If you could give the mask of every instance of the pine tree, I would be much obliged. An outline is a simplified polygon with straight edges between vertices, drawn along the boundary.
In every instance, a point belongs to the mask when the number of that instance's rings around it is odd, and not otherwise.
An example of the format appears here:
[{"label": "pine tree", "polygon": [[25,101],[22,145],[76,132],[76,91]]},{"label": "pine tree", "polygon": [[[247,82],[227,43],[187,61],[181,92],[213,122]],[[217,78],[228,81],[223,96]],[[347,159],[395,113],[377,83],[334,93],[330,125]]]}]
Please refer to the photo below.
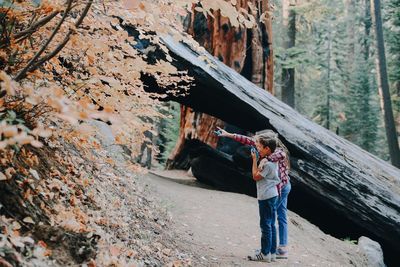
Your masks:
[{"label": "pine tree", "polygon": [[[276,60],[275,69],[277,74],[281,73],[280,68],[291,64],[296,67],[296,110],[323,126],[357,144],[363,148],[387,160],[388,150],[383,123],[383,117],[379,109],[379,103],[376,80],[373,74],[375,70],[373,54],[377,51],[373,45],[372,24],[370,9],[370,0],[320,1],[298,1],[296,7],[296,49],[303,52],[300,56],[288,59],[285,52],[283,39],[284,35],[284,27],[278,19],[274,21],[274,28],[275,36],[274,40]],[[281,2],[276,0],[275,17],[281,17]],[[282,84],[280,76],[276,75],[275,80],[277,91],[281,90]],[[395,3],[400,0],[387,0]]]},{"label": "pine tree", "polygon": [[382,25],[381,8],[380,0],[371,0],[371,14],[373,14],[377,52],[378,60],[377,68],[378,80],[379,87],[383,105],[383,111],[385,122],[385,126],[390,156],[391,161],[394,166],[400,167],[400,151],[399,144],[394,121],[391,99],[388,80],[386,61],[386,55],[385,51]]},{"label": "pine tree", "polygon": [[373,98],[374,94],[371,89],[371,85],[369,75],[369,65],[359,53],[356,62],[357,67],[354,73],[350,76],[351,80],[351,84],[348,93],[348,99],[345,111],[346,120],[344,122],[341,128],[343,131],[343,135],[349,140],[357,144],[368,151],[375,152],[377,137],[379,114],[379,107],[375,97]]},{"label": "pine tree", "polygon": [[180,115],[180,109],[179,104],[172,102],[163,105],[167,108],[162,112],[166,116],[160,120],[159,127],[159,135],[157,140],[157,144],[159,148],[159,153],[157,156],[158,161],[162,164],[165,164],[171,152],[175,145],[179,135]]},{"label": "pine tree", "polygon": [[[282,3],[282,11],[283,25],[287,34],[284,43],[284,47],[286,51],[286,57],[289,57],[290,52],[289,49],[293,49],[295,45],[296,33],[296,11],[295,13],[296,0],[292,1],[288,0],[284,0]],[[287,64],[282,66],[282,100],[290,106],[294,108],[295,106],[295,70],[294,66],[287,66]]]},{"label": "pine tree", "polygon": [[397,124],[397,130],[398,136],[400,133],[400,0],[388,0],[384,10],[384,22],[385,38],[388,50],[388,70],[389,80],[391,87],[391,93],[394,111]]}]

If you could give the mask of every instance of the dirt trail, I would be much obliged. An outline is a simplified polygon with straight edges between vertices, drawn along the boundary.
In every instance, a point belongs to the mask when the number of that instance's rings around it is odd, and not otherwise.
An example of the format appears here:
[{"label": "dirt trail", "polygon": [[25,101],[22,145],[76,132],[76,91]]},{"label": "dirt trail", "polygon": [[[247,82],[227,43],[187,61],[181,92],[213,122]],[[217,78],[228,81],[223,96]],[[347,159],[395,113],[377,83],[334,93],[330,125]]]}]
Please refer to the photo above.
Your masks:
[{"label": "dirt trail", "polygon": [[[217,191],[200,184],[192,177],[187,176],[185,172],[175,171],[152,172],[145,176],[145,182],[149,184],[150,191],[171,214],[177,236],[176,237],[183,246],[199,256],[193,261],[194,266],[264,266],[268,263],[248,262],[245,257],[259,246],[258,208],[256,199],[240,194]],[[342,241],[325,234],[313,225],[293,212],[289,212],[289,224],[290,256],[288,260],[280,260],[270,264],[276,266],[367,266],[366,262],[357,245]]]}]

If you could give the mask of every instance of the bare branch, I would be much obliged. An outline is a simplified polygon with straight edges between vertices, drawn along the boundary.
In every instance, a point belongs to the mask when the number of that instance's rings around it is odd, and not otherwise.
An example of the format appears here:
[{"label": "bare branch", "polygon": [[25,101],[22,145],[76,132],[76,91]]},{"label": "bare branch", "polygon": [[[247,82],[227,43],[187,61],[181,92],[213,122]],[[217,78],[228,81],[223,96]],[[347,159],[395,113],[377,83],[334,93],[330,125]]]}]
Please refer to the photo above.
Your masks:
[{"label": "bare branch", "polygon": [[18,81],[25,77],[28,71],[34,63],[41,55],[45,50],[57,33],[61,27],[61,26],[65,20],[68,15],[69,11],[70,11],[73,0],[68,0],[66,10],[65,10],[62,18],[56,27],[47,41],[42,47],[35,55],[27,64],[27,66],[19,72],[15,78],[16,81]]},{"label": "bare branch", "polygon": [[[58,14],[61,12],[59,11],[55,11],[53,12],[47,16],[39,20],[35,23],[30,26],[29,28],[19,32],[14,35],[14,38],[17,39],[22,37],[25,35],[33,33],[37,28],[42,26],[49,22],[52,19]],[[21,40],[17,40],[18,43]]]},{"label": "bare branch", "polygon": [[[61,51],[68,42],[73,31],[74,30],[70,29],[63,41],[51,52],[37,61],[37,62],[30,67],[28,71],[31,72],[35,70],[41,65],[55,56]],[[75,24],[75,27],[78,28],[81,24],[86,16],[93,2],[93,0],[89,0],[85,7],[85,8],[81,15]]]},{"label": "bare branch", "polygon": [[77,22],[75,23],[75,27],[78,28],[81,24],[88,13],[93,2],[93,0],[89,0],[85,7],[85,8]]},{"label": "bare branch", "polygon": [[7,15],[10,11],[12,7],[14,4],[15,0],[13,0],[11,4],[4,14],[3,18],[1,19],[4,20],[5,20],[7,16]]},{"label": "bare branch", "polygon": [[[38,21],[34,24],[29,27],[29,28],[19,32],[13,35],[15,36],[13,36],[16,40],[17,38],[16,43],[18,43],[30,37],[38,28],[43,26],[53,19],[56,15],[60,13],[60,11],[54,11],[54,12],[45,17]],[[70,10],[71,10],[77,6],[79,4],[75,4],[71,6]]]},{"label": "bare branch", "polygon": [[[2,48],[8,45],[9,45],[11,39],[10,36],[11,34],[7,32],[7,16],[11,9],[14,3],[14,0],[13,0],[9,8],[4,12],[2,17],[1,18],[0,24],[2,24],[2,30],[0,38],[1,41],[2,39],[3,44],[0,45],[0,48]],[[11,27],[10,32],[14,25],[15,21],[15,19],[13,19],[13,26]]]}]

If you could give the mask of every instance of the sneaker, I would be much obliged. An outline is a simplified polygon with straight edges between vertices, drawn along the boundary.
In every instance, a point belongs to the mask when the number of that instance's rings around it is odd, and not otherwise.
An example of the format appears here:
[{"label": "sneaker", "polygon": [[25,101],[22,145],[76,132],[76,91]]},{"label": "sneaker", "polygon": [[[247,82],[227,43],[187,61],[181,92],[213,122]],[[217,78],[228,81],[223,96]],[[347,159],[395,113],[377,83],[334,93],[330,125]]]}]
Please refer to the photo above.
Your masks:
[{"label": "sneaker", "polygon": [[271,254],[271,262],[275,262],[277,257],[278,256],[274,253],[275,254]]},{"label": "sneaker", "polygon": [[287,259],[288,257],[288,251],[284,249],[280,248],[278,248],[276,254],[276,258],[279,259]]},{"label": "sneaker", "polygon": [[271,262],[271,255],[270,253],[266,255],[262,254],[264,253],[258,252],[260,253],[255,253],[254,255],[250,256],[248,256],[248,260],[253,261],[267,262]]}]

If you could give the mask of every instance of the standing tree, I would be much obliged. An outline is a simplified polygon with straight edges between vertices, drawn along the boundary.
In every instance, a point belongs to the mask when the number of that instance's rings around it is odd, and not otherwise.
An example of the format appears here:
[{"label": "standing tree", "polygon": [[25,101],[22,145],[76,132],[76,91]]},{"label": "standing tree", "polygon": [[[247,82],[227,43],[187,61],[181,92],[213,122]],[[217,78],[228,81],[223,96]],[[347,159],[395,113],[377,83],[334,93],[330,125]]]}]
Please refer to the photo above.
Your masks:
[{"label": "standing tree", "polygon": [[391,86],[392,92],[391,92],[395,115],[395,119],[397,124],[397,132],[400,133],[400,31],[400,0],[389,0],[386,4],[384,20],[385,38],[388,49],[388,71],[389,81]]},{"label": "standing tree", "polygon": [[[334,131],[338,129],[338,117],[340,120],[340,115],[343,102],[340,95],[344,88],[342,76],[342,66],[346,65],[345,61],[346,57],[344,48],[346,40],[346,28],[341,15],[344,9],[344,4],[330,1],[298,1],[296,3],[296,47],[291,50],[301,52],[295,61],[292,60],[299,71],[295,74],[296,90],[296,109],[321,125]],[[277,45],[275,50],[278,55],[279,49]],[[279,38],[277,34],[275,40]]]},{"label": "standing tree", "polygon": [[381,13],[380,0],[371,0],[371,14],[373,14],[374,23],[376,40],[378,61],[377,64],[377,70],[378,80],[380,95],[382,99],[382,107],[385,123],[386,132],[389,148],[389,152],[392,164],[397,167],[400,167],[400,151],[399,146],[398,139],[395,126],[390,93],[387,73],[386,66],[386,60],[383,35]]},{"label": "standing tree", "polygon": [[[370,32],[371,25],[370,4],[369,0],[365,0],[362,4],[363,8],[358,10],[354,9],[354,1],[348,1],[346,7],[346,22],[348,30],[346,38],[348,45],[346,63],[343,68],[343,78],[345,85],[344,112],[345,118],[341,125],[341,134],[347,139],[360,146],[368,151],[375,153],[377,152],[377,138],[379,115],[379,109],[377,100],[374,96],[372,88],[373,88],[369,73],[371,73],[370,44],[371,37]],[[356,31],[358,38],[353,38]]]},{"label": "standing tree", "polygon": [[[286,31],[287,36],[284,41],[283,45],[285,50],[286,57],[290,57],[291,48],[294,48],[295,44],[296,36],[296,13],[295,8],[297,0],[283,0],[282,3],[282,12],[283,26],[283,30]],[[287,66],[283,65],[282,68],[282,87],[281,91],[282,97],[282,101],[294,108],[295,106],[295,68],[292,66]]]},{"label": "standing tree", "polygon": [[[206,48],[210,53],[248,79],[260,87],[265,89],[272,93],[273,87],[272,34],[271,17],[269,13],[269,0],[243,0],[241,1],[231,1],[241,13],[239,20],[245,23],[239,27],[234,27],[231,23],[226,13],[219,11],[214,11],[206,17],[202,11],[201,6],[195,6],[191,16],[188,31],[200,45]],[[218,141],[214,133],[214,129],[218,126],[224,127],[225,123],[211,116],[195,111],[189,107],[181,106],[180,132],[177,143],[167,162],[167,168],[189,168],[189,162],[187,156],[183,150],[187,139],[197,139],[214,147],[216,147]]]}]

